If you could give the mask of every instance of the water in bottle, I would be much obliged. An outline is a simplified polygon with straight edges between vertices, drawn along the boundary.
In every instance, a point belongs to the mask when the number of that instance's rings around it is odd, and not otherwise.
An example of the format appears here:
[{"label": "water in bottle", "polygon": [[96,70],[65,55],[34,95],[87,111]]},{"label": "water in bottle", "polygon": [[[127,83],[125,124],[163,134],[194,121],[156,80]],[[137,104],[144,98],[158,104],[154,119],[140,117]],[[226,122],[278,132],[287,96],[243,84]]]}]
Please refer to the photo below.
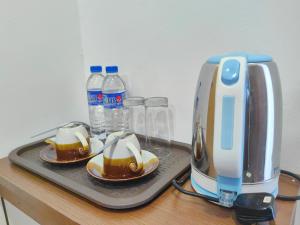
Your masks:
[{"label": "water in bottle", "polygon": [[102,88],[103,92],[103,101],[104,107],[105,123],[106,133],[108,134],[115,131],[125,130],[128,129],[128,122],[125,116],[123,109],[123,101],[126,97],[126,88],[124,82],[118,74],[118,66],[106,66],[106,76],[104,80]]},{"label": "water in bottle", "polygon": [[91,74],[87,82],[87,92],[88,100],[89,112],[89,116],[91,132],[92,137],[97,137],[102,140],[106,138],[105,129],[105,120],[104,115],[103,100],[102,87],[104,79],[104,77],[102,74],[102,67],[100,66],[91,66],[90,69]]}]

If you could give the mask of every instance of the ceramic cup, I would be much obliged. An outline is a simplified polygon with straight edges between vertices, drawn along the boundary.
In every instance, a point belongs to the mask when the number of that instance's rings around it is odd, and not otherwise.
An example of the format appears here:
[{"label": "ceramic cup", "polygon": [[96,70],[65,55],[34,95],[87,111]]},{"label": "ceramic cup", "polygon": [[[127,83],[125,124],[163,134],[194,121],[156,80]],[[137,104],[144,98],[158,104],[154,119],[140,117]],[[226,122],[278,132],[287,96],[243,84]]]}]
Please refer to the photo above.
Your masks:
[{"label": "ceramic cup", "polygon": [[47,139],[46,142],[52,145],[56,151],[57,155],[57,160],[63,161],[74,160],[88,156],[90,152],[89,141],[89,135],[86,129],[83,125],[78,125],[80,126],[68,126],[59,128],[55,138]]},{"label": "ceramic cup", "polygon": [[[141,150],[139,142],[135,134],[131,134],[122,138],[115,144],[106,148],[103,153],[104,167],[104,176],[108,178],[116,179],[120,179],[129,178],[137,176],[143,172],[143,162],[141,154]],[[107,138],[106,143],[111,141],[118,136],[122,135],[124,132],[116,132],[111,134]]]}]

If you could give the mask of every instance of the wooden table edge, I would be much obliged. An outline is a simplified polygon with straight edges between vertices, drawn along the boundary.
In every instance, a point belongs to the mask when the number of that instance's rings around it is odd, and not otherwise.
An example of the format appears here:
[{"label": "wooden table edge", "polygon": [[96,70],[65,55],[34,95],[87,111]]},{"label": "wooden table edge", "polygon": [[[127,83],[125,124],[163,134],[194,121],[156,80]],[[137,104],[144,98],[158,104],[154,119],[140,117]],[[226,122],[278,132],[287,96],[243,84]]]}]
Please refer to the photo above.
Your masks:
[{"label": "wooden table edge", "polygon": [[[59,212],[49,204],[41,199],[33,195],[30,190],[24,189],[18,185],[11,182],[11,180],[1,174],[4,171],[0,171],[0,195],[5,199],[11,203],[39,223],[45,225],[63,224],[70,225],[76,225],[80,224],[76,218],[70,217],[63,213]],[[82,198],[76,195],[75,195],[63,188],[58,186],[53,183],[48,181],[41,177],[31,173],[23,169],[18,166],[11,163],[7,158],[2,158],[4,159],[0,159],[0,164],[5,161],[11,165],[8,165],[14,169],[19,168],[21,173],[28,173],[28,176],[32,176],[32,179],[38,179],[42,181],[47,183],[52,186],[70,194],[75,198]],[[296,203],[295,203],[290,213],[289,221],[285,221],[292,225],[294,223],[296,211]],[[171,192],[175,191],[173,187],[169,187],[166,192]],[[99,206],[99,210],[110,211],[106,209]],[[90,201],[85,201],[89,204],[93,204]],[[151,207],[152,202],[150,205],[144,207]],[[36,209],[37,204],[39,206]]]}]

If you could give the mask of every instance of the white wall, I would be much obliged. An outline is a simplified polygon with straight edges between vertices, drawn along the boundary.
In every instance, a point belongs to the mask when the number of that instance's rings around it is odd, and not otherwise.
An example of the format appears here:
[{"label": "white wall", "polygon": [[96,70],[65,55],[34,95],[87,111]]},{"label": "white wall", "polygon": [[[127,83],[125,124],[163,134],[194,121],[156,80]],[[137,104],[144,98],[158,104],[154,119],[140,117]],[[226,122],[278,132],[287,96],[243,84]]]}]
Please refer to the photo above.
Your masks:
[{"label": "white wall", "polygon": [[3,208],[1,202],[0,205],[1,203],[0,210],[0,225],[6,225],[6,222]]},{"label": "white wall", "polygon": [[13,147],[29,141],[28,137],[39,131],[73,119],[81,119],[86,116],[85,98],[83,67],[77,6],[76,2],[71,0],[63,1],[56,0],[48,1],[31,0],[23,1],[11,0],[1,4],[0,13],[1,17],[0,22],[0,57],[1,61],[0,72],[1,79],[0,86],[0,100],[1,104],[0,117],[0,136],[2,137],[0,145],[0,156],[5,156]]},{"label": "white wall", "polygon": [[300,109],[300,105],[296,104],[300,96],[300,78],[295,69],[298,62],[300,31],[299,1],[270,1],[242,1],[236,0],[220,1],[216,0],[204,1],[196,0],[192,1],[154,0],[150,1],[130,0],[123,1],[119,0],[102,1],[96,0],[85,1],[78,0],[80,17],[82,40],[85,62],[85,69],[87,73],[89,64],[118,64],[122,73],[127,75],[131,82],[131,93],[135,95],[150,96],[167,96],[176,109],[175,139],[189,143],[191,139],[192,111],[196,83],[201,66],[209,56],[227,51],[242,50],[257,53],[264,53],[272,55],[278,64],[280,70],[283,90],[284,106],[284,121],[282,159],[282,167],[295,171],[300,172],[299,157],[300,135],[298,131],[300,124],[300,118],[296,116]]},{"label": "white wall", "polygon": [[[15,147],[30,141],[29,137],[36,132],[52,127],[64,122],[76,119],[81,120],[87,117],[87,110],[85,102],[83,63],[81,48],[77,1],[67,0],[62,1],[58,0],[45,1],[35,0],[20,1],[14,0],[0,0],[0,100],[1,104],[0,111],[0,157],[6,156],[10,150]],[[17,211],[13,206],[9,205],[8,212],[11,225],[30,225],[35,224],[31,219],[25,218],[23,214]]]}]

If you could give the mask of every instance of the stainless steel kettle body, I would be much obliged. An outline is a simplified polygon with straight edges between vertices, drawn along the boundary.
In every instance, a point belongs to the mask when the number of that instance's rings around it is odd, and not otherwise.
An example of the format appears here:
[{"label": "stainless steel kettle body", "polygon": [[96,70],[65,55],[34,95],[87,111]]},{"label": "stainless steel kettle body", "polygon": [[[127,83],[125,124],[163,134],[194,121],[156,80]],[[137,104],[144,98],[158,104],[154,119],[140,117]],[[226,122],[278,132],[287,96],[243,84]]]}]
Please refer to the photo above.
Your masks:
[{"label": "stainless steel kettle body", "polygon": [[191,178],[193,188],[199,193],[219,198],[220,204],[230,207],[239,193],[269,192],[276,196],[278,191],[278,184],[281,143],[282,119],[282,101],[280,81],[277,68],[271,57],[263,55],[251,55],[244,53],[235,53],[227,55],[211,57],[202,67],[197,85],[194,107],[192,149],[193,149]]}]

